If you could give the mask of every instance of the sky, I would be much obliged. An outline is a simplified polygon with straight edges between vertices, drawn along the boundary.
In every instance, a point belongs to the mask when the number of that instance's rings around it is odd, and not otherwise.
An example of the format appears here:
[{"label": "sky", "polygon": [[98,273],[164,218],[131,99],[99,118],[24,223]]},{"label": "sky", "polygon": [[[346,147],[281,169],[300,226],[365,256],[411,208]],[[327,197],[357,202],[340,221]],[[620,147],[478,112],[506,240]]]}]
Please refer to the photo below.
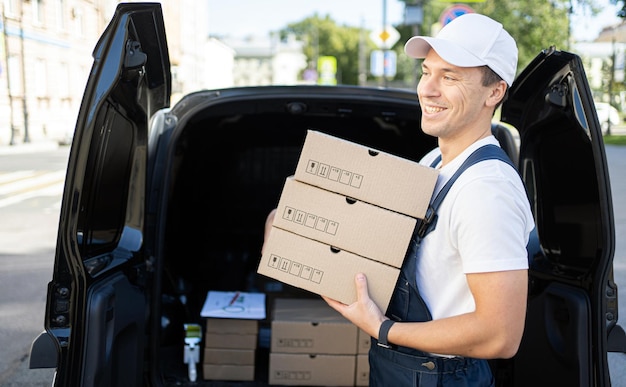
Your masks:
[{"label": "sky", "polygon": [[584,13],[579,10],[575,9],[571,22],[573,38],[578,41],[592,41],[596,38],[603,27],[618,25],[623,20],[615,15],[622,7],[611,4],[608,0],[597,0],[598,4],[602,7],[602,12],[594,17],[590,17],[589,15]]},{"label": "sky", "polygon": [[[278,30],[290,23],[298,22],[316,13],[322,17],[328,14],[338,23],[356,27],[361,26],[371,31],[382,30],[383,22],[383,5],[386,4],[386,16],[387,24],[396,25],[402,22],[404,14],[404,2],[397,0],[226,0],[208,0],[209,16],[209,34],[216,36],[244,37],[250,35],[267,36],[269,32]],[[605,26],[618,24],[621,20],[614,15],[620,7],[610,4],[609,0],[595,0],[603,9],[602,13],[596,17],[592,18],[584,14],[575,14],[572,19],[573,37],[580,41],[592,41]]]},{"label": "sky", "polygon": [[[374,30],[383,26],[383,0],[226,0],[208,0],[209,16],[209,34],[214,35],[229,35],[239,37],[250,35],[266,35],[270,31],[274,31],[284,28],[287,24],[301,21],[317,12],[319,16],[323,17],[329,14],[335,22],[357,27],[362,25],[365,29]],[[404,3],[397,0],[386,0],[387,10],[387,24],[398,24],[403,20]]]}]

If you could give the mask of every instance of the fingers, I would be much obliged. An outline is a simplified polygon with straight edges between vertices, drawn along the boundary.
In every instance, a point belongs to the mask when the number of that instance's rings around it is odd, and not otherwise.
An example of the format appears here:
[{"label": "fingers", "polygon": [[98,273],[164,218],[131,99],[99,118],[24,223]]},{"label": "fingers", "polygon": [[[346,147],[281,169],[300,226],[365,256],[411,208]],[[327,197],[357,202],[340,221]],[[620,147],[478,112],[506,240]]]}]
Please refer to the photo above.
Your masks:
[{"label": "fingers", "polygon": [[[357,299],[355,303],[360,302],[366,302],[370,300],[368,291],[367,282],[366,276],[362,273],[355,274],[355,284],[357,296]],[[348,305],[336,300],[323,295],[320,296],[332,307],[337,310],[348,307]]]},{"label": "fingers", "polygon": [[264,226],[264,238],[263,245],[261,249],[261,254],[264,254],[264,250],[265,244],[269,236],[270,231],[272,227],[273,222],[277,209],[275,208],[271,210],[266,219]]},{"label": "fingers", "polygon": [[326,303],[327,303],[331,306],[333,306],[338,303],[336,300],[329,298],[325,296],[321,296]]},{"label": "fingers", "polygon": [[355,276],[355,284],[357,296],[357,301],[362,302],[369,300],[369,294],[366,276],[362,273],[357,273]]},{"label": "fingers", "polygon": [[324,301],[332,308],[344,316],[344,312],[347,307],[348,306],[336,300],[329,298],[325,296],[321,296]]}]

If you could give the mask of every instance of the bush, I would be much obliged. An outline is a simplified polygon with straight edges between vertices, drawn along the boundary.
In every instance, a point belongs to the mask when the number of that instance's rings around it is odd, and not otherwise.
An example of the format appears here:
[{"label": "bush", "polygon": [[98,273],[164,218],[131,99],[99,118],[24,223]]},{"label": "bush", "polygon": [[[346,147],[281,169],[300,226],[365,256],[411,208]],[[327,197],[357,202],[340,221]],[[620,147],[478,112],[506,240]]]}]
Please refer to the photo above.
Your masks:
[{"label": "bush", "polygon": [[605,144],[618,145],[626,145],[626,135],[607,135],[609,136],[604,136],[603,139]]}]

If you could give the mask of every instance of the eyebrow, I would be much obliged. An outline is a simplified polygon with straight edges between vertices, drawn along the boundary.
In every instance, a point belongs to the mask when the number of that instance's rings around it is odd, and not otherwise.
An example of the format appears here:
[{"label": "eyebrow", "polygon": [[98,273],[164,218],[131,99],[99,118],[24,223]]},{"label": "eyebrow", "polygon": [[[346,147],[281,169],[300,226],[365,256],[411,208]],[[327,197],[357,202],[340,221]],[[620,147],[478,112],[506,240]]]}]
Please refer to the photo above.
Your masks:
[{"label": "eyebrow", "polygon": [[[452,65],[450,65],[454,67],[444,67],[440,69],[440,71],[448,73],[457,74],[461,74],[461,71],[459,71],[459,67],[457,67]],[[423,61],[421,66],[423,70],[424,69],[430,69],[428,65]]]}]

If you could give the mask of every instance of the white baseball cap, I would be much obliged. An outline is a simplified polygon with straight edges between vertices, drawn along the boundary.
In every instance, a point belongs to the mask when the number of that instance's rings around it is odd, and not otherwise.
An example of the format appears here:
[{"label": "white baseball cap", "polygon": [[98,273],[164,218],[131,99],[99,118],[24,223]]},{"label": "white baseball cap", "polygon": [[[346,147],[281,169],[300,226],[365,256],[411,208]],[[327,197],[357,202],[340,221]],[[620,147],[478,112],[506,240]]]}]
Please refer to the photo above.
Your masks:
[{"label": "white baseball cap", "polygon": [[460,67],[476,67],[486,65],[497,74],[510,86],[515,79],[518,57],[518,49],[515,41],[507,31],[503,28],[502,24],[484,15],[473,13],[467,13],[455,18],[443,27],[435,37],[417,36],[412,37],[406,42],[404,50],[408,56],[418,59],[424,59],[432,47],[440,57],[450,64]]}]

